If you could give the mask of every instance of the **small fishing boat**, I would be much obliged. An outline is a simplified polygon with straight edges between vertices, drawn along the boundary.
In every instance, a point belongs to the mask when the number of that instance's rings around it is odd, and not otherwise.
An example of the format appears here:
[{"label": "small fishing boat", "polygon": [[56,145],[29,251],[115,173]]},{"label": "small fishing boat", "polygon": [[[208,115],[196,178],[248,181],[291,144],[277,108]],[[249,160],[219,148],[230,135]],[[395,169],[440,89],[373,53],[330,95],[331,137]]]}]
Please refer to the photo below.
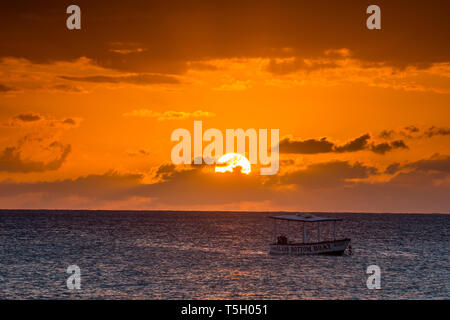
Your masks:
[{"label": "small fishing boat", "polygon": [[[309,214],[298,214],[296,215],[285,215],[273,216],[269,218],[274,219],[274,233],[275,243],[270,244],[270,254],[277,254],[309,255],[313,254],[334,255],[343,255],[346,249],[349,248],[349,254],[351,254],[351,239],[348,238],[336,239],[336,223],[343,220],[339,218],[320,217]],[[290,222],[303,223],[303,241],[291,240],[290,227]],[[333,240],[321,240],[321,234],[320,227],[322,223],[333,222]],[[317,224],[317,241],[315,242],[308,241],[306,224]],[[286,221],[287,223],[287,230],[286,234],[278,234],[277,229],[279,220]],[[293,240],[296,235],[292,235]]]}]

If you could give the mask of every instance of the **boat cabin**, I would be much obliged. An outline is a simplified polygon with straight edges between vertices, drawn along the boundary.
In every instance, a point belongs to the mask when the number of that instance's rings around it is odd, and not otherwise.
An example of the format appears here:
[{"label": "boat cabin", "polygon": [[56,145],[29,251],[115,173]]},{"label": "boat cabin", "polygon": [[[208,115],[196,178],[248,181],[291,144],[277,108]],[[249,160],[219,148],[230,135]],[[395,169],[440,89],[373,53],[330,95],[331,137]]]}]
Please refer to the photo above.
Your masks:
[{"label": "boat cabin", "polygon": [[[288,253],[293,254],[328,254],[341,255],[350,244],[350,238],[336,239],[336,223],[341,221],[344,219],[338,218],[312,216],[314,215],[304,213],[295,215],[289,214],[269,217],[274,220],[274,238],[275,242],[270,245],[270,253],[280,254],[284,254]],[[321,226],[324,223],[332,223],[333,229],[333,239],[325,239],[321,238]],[[302,224],[302,241],[297,242],[292,240],[296,235],[292,232],[291,223],[298,223]],[[307,225],[311,224],[316,224],[317,228],[317,241],[310,241],[307,232]],[[280,220],[287,223],[287,230],[286,234],[278,234],[278,222]]]}]

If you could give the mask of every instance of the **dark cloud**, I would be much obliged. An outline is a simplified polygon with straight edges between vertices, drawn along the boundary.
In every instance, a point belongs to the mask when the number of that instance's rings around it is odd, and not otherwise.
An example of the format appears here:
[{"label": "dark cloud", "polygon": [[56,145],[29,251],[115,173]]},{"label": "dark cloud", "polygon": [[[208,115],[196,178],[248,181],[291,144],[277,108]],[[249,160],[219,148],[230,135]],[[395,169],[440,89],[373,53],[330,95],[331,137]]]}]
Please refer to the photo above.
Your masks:
[{"label": "dark cloud", "polygon": [[405,177],[407,176],[410,177],[409,173],[414,172],[437,173],[441,174],[440,177],[443,175],[450,174],[450,156],[436,154],[429,158],[403,164],[398,163],[394,163],[388,166],[384,173],[391,174],[395,174],[401,172],[402,176]]},{"label": "dark cloud", "polygon": [[0,183],[0,197],[5,197],[30,193],[46,193],[48,198],[57,199],[64,197],[78,197],[96,200],[107,200],[116,201],[129,199],[135,197],[154,198],[156,203],[174,205],[181,204],[186,205],[227,203],[231,201],[243,201],[252,200],[256,201],[262,197],[270,197],[272,191],[266,188],[259,175],[248,176],[238,173],[211,174],[203,171],[199,168],[193,168],[185,170],[175,170],[173,165],[163,165],[158,170],[158,176],[165,178],[159,182],[151,184],[142,183],[143,175],[137,174],[122,174],[112,171],[102,175],[90,175],[72,180],[68,180],[49,182],[27,183],[14,183],[6,182]]},{"label": "dark cloud", "polygon": [[2,92],[6,92],[13,91],[14,89],[14,88],[1,84],[0,85],[0,93]]},{"label": "dark cloud", "polygon": [[[364,179],[377,174],[377,169],[368,165],[338,161],[314,164],[282,176],[263,177],[259,175],[245,175],[237,173],[213,174],[198,168],[178,169],[171,165],[160,166],[158,172],[166,178],[154,184],[143,183],[144,176],[140,174],[122,174],[112,171],[102,175],[90,175],[71,180],[65,180],[50,182],[31,182],[17,183],[5,181],[0,183],[0,197],[4,207],[19,208],[17,207],[46,208],[58,207],[65,208],[100,208],[107,200],[113,209],[116,202],[125,201],[128,208],[136,205],[136,198],[147,199],[148,208],[185,208],[191,205],[211,206],[227,208],[232,204],[243,202],[252,202],[259,203],[266,201],[278,208],[293,210],[377,212],[450,212],[450,203],[447,198],[450,193],[450,184],[435,183],[449,176],[448,166],[442,164],[449,162],[449,157],[437,156],[411,164],[410,172],[401,172],[388,181],[382,182],[364,182]],[[36,193],[40,197],[32,197]]]},{"label": "dark cloud", "polygon": [[410,133],[415,133],[420,131],[421,130],[417,127],[413,125],[409,126],[404,127],[405,130]]},{"label": "dark cloud", "polygon": [[378,173],[377,169],[374,167],[364,165],[358,162],[351,164],[346,161],[330,161],[332,162],[321,163],[309,165],[306,169],[296,171],[288,174],[282,177],[283,183],[292,184],[297,184],[306,187],[313,187],[317,188],[342,186],[347,183],[351,183],[351,179],[363,179]]},{"label": "dark cloud", "polygon": [[427,128],[419,127],[412,125],[411,126],[407,126],[397,130],[389,129],[391,130],[383,130],[379,135],[380,138],[387,139],[391,139],[397,136],[401,136],[410,139],[431,138],[435,136],[445,136],[450,135],[450,127],[443,127],[431,126]]},{"label": "dark cloud", "polygon": [[0,152],[0,171],[6,172],[21,173],[40,172],[51,171],[59,169],[65,161],[71,150],[71,145],[63,146],[60,144],[54,144],[49,147],[60,147],[61,150],[59,154],[56,159],[49,162],[36,161],[28,160],[22,158],[21,151],[19,147],[8,147]]},{"label": "dark cloud", "polygon": [[148,186],[148,191],[151,196],[157,198],[159,203],[174,204],[186,204],[190,205],[203,204],[224,204],[237,201],[256,201],[273,197],[273,191],[271,188],[276,178],[272,177],[267,181],[263,181],[260,175],[246,175],[239,172],[216,174],[213,171],[214,166],[200,165],[193,165],[188,169],[176,170],[172,167],[159,168],[164,172],[165,177],[164,181],[154,184]]},{"label": "dark cloud", "polygon": [[330,142],[325,138],[319,140],[311,139],[303,141],[297,140],[292,140],[289,138],[285,138],[280,141],[279,146],[279,152],[282,153],[305,154],[310,154],[327,153],[333,151],[334,143]]},{"label": "dark cloud", "polygon": [[151,154],[147,151],[143,149],[142,149],[138,151],[140,152],[139,153],[142,155],[147,156]]},{"label": "dark cloud", "polygon": [[[428,188],[432,186],[444,178],[448,177],[448,174],[440,172],[435,172],[413,171],[401,171],[390,180],[389,181],[389,185],[403,186],[404,188],[406,185],[409,189],[413,189],[415,183],[417,189],[423,189]],[[445,189],[445,185],[442,187]]]},{"label": "dark cloud", "polygon": [[63,120],[62,123],[65,124],[73,125],[77,125],[77,121],[71,118],[67,118]]},{"label": "dark cloud", "polygon": [[398,148],[403,149],[409,149],[409,148],[405,143],[403,140],[395,140],[397,141],[392,141],[390,144],[391,148],[396,149]]},{"label": "dark cloud", "polygon": [[136,156],[149,156],[152,154],[148,151],[143,149],[141,149],[139,150],[135,152],[136,151],[127,152],[128,155],[133,157]]},{"label": "dark cloud", "polygon": [[36,124],[43,127],[56,128],[65,128],[76,127],[80,125],[82,119],[77,117],[71,117],[59,119],[50,119],[38,113],[34,112],[23,112],[16,115],[11,118],[9,122],[5,123],[5,125],[13,127],[21,127],[26,126],[30,124]]},{"label": "dark cloud", "polygon": [[196,0],[187,2],[138,0],[120,1],[98,1],[77,0],[82,12],[82,30],[68,31],[65,25],[65,5],[56,0],[40,2],[36,1],[17,0],[4,2],[0,14],[0,57],[14,57],[27,58],[34,62],[45,62],[61,60],[71,60],[81,57],[87,57],[104,67],[137,72],[180,73],[188,70],[187,62],[208,59],[243,57],[279,57],[294,56],[300,59],[321,56],[328,49],[348,48],[356,58],[368,63],[379,62],[399,67],[414,65],[422,68],[431,66],[435,62],[450,61],[450,45],[448,39],[450,32],[450,22],[447,16],[450,11],[450,3],[446,0],[436,0],[432,2],[421,0],[402,1],[398,0],[381,0],[377,2],[382,11],[382,31],[367,30],[365,26],[366,9],[369,3],[356,0],[340,1],[309,1],[283,0],[276,2],[268,0],[242,2],[237,0],[220,1]]},{"label": "dark cloud", "polygon": [[371,138],[370,134],[365,134],[355,139],[350,141],[344,145],[338,146],[334,143],[327,140],[327,138],[323,138],[319,140],[312,139],[301,141],[303,140],[296,140],[289,138],[282,139],[279,144],[279,149],[280,153],[303,154],[310,154],[329,153],[334,152],[338,153],[351,152],[356,152],[364,150],[369,150],[378,154],[384,154],[395,149],[408,149],[408,147],[403,140],[398,140],[390,142],[377,143],[368,143]]},{"label": "dark cloud", "polygon": [[396,132],[393,130],[383,130],[378,136],[383,139],[390,139],[394,136]]},{"label": "dark cloud", "polygon": [[70,179],[50,182],[20,183],[6,182],[0,183],[0,196],[4,197],[30,193],[44,193],[54,200],[62,197],[72,196],[85,197],[95,199],[101,199],[118,200],[127,198],[135,195],[139,195],[143,192],[141,181],[143,176],[139,174],[121,174],[111,171],[101,175],[95,175],[95,174],[77,178],[73,180]]},{"label": "dark cloud", "polygon": [[394,174],[398,172],[401,168],[401,167],[400,163],[394,163],[390,165],[386,168],[385,173],[388,174]]},{"label": "dark cloud", "polygon": [[179,80],[172,76],[153,74],[137,74],[139,75],[121,76],[102,76],[104,75],[82,77],[64,76],[60,76],[60,78],[65,80],[85,82],[104,83],[127,83],[139,85],[165,84],[179,84]]},{"label": "dark cloud", "polygon": [[429,128],[424,132],[425,137],[431,137],[441,135],[443,136],[450,135],[450,128],[444,127],[437,127],[433,126]]},{"label": "dark cloud", "polygon": [[405,168],[411,168],[416,170],[417,171],[437,171],[446,173],[450,173],[450,156],[438,155],[434,155],[434,156],[428,159],[424,159],[411,163],[409,163],[403,166]]},{"label": "dark cloud", "polygon": [[161,178],[166,179],[176,171],[176,168],[174,164],[163,164],[165,165],[161,165],[158,169],[155,176],[157,178]]},{"label": "dark cloud", "polygon": [[392,150],[392,148],[390,144],[386,142],[382,143],[376,144],[374,144],[371,146],[371,150],[375,153],[380,154],[384,154],[387,152]]},{"label": "dark cloud", "polygon": [[336,146],[334,150],[339,153],[344,152],[354,152],[366,149],[368,145],[368,141],[370,138],[370,134],[366,134],[362,136],[353,140],[342,146]]},{"label": "dark cloud", "polygon": [[369,149],[375,153],[383,155],[388,152],[393,150],[394,149],[409,149],[407,145],[405,144],[403,140],[398,140],[390,142],[385,142],[377,144],[373,143]]},{"label": "dark cloud", "polygon": [[390,144],[392,148],[408,148],[408,147],[404,142],[403,140],[395,140],[397,141],[392,141]]},{"label": "dark cloud", "polygon": [[31,112],[24,112],[26,113],[21,113],[13,117],[15,118],[12,119],[25,122],[31,122],[38,121],[42,119],[42,116],[39,114]]},{"label": "dark cloud", "polygon": [[[56,199],[73,196],[98,200],[111,200],[116,201],[139,197],[154,199],[154,204],[183,205],[225,204],[242,201],[260,201],[264,199],[273,201],[281,195],[277,191],[277,186],[288,184],[293,184],[310,189],[326,189],[332,187],[354,186],[352,179],[362,179],[377,173],[375,168],[358,163],[351,164],[343,161],[332,162],[315,164],[281,177],[273,176],[264,178],[259,175],[245,175],[238,172],[217,174],[203,170],[202,166],[179,170],[171,164],[161,166],[157,171],[156,177],[163,178],[158,183],[148,184],[142,183],[143,175],[135,174],[121,174],[111,171],[103,175],[91,175],[75,179],[51,182],[25,183],[14,183],[6,182],[0,183],[0,197],[38,192],[47,194],[51,198]],[[296,191],[290,195],[290,201],[296,198]]]},{"label": "dark cloud", "polygon": [[433,174],[422,172],[411,172],[409,173],[401,173],[389,181],[377,183],[361,183],[353,188],[347,188],[322,192],[320,196],[307,195],[312,199],[308,200],[305,196],[302,200],[311,202],[318,201],[322,198],[326,198],[329,202],[324,204],[323,209],[333,210],[333,206],[339,208],[345,208],[349,211],[364,211],[389,213],[389,212],[412,213],[426,212],[429,213],[450,213],[450,202],[447,195],[450,194],[450,184],[436,184],[434,179],[441,179]]},{"label": "dark cloud", "polygon": [[65,128],[78,127],[82,121],[82,119],[80,118],[72,117],[70,118],[65,118],[57,120],[47,120],[47,122],[48,126],[53,127],[63,127]]},{"label": "dark cloud", "polygon": [[[421,130],[419,127],[412,125],[408,126],[403,127],[400,131],[399,129],[398,133],[399,135],[408,139],[418,138],[422,137],[420,135]],[[396,132],[394,131],[392,135],[392,137],[394,137]]]}]

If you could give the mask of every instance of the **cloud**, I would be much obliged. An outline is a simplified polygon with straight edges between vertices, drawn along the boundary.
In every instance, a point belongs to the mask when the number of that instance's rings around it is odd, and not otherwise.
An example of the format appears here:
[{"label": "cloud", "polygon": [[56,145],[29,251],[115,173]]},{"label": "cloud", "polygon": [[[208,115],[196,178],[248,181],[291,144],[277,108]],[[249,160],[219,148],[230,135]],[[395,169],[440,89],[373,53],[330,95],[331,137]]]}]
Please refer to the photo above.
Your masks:
[{"label": "cloud", "polygon": [[62,124],[66,124],[74,126],[78,125],[78,123],[79,123],[77,119],[71,118],[66,118],[61,121]]},{"label": "cloud", "polygon": [[340,153],[345,152],[354,152],[366,149],[366,148],[368,144],[368,140],[370,139],[370,135],[369,134],[365,134],[349,142],[342,146],[338,146],[334,149],[335,151]]},{"label": "cloud", "polygon": [[155,175],[155,178],[161,178],[167,180],[172,174],[176,172],[176,166],[172,164],[164,164],[159,167]]},{"label": "cloud", "polygon": [[[214,60],[204,60],[204,63],[218,67],[218,72],[190,72],[186,75],[192,78],[191,82],[209,82],[215,90],[245,90],[251,87],[270,86],[287,88],[302,87],[309,85],[326,87],[352,84],[359,85],[363,84],[370,87],[387,88],[395,90],[429,92],[440,94],[450,94],[450,86],[447,80],[450,74],[450,63],[434,64],[426,69],[411,66],[400,71],[394,67],[381,63],[368,64],[351,56],[332,61],[328,58],[303,59],[310,62],[303,67],[290,63],[298,58],[294,56],[288,58],[241,58]],[[222,76],[226,71],[230,76]],[[212,75],[216,79],[211,83]],[[278,62],[274,66],[274,60]]]},{"label": "cloud", "polygon": [[369,149],[375,153],[383,155],[388,152],[393,150],[394,149],[409,149],[409,147],[405,144],[403,140],[398,140],[390,142],[385,142],[377,144],[373,143]]},{"label": "cloud", "polygon": [[[269,73],[267,69],[272,58],[240,58],[218,59],[212,60],[208,58],[194,62],[190,61],[186,62],[186,72],[183,76],[163,73],[122,72],[98,66],[95,61],[87,58],[79,58],[68,62],[56,61],[46,64],[36,64],[24,59],[6,58],[0,61],[0,72],[5,73],[4,81],[22,91],[30,91],[63,92],[71,94],[82,94],[94,91],[96,86],[92,87],[92,83],[110,87],[168,85],[172,87],[195,85],[207,86],[211,89],[217,91],[242,91],[262,86],[292,88],[308,85],[321,86],[330,86],[355,84],[399,90],[420,91],[434,92],[443,94],[450,93],[450,86],[447,80],[450,73],[450,63],[435,64],[427,69],[408,68],[400,72],[392,67],[381,64],[375,64],[369,67],[354,58],[347,58],[339,61],[339,67],[327,69],[313,68],[306,72],[301,70],[287,74],[279,74]],[[324,66],[325,62],[317,62],[314,64]],[[322,61],[320,58],[311,61]]]},{"label": "cloud", "polygon": [[135,74],[137,75],[117,76],[108,76],[104,75],[88,76],[79,77],[75,76],[60,76],[59,78],[66,80],[83,82],[102,83],[125,83],[139,85],[167,84],[179,84],[180,82],[178,79],[172,76],[159,74]]},{"label": "cloud", "polygon": [[0,93],[5,92],[9,92],[14,90],[14,88],[1,84],[0,85]]},{"label": "cloud", "polygon": [[152,154],[148,151],[143,149],[141,149],[137,151],[128,151],[127,154],[128,155],[132,157],[139,156],[149,156]]},{"label": "cloud", "polygon": [[334,187],[352,182],[353,179],[364,179],[370,176],[378,173],[378,170],[374,167],[364,165],[358,162],[351,164],[346,161],[329,161],[331,162],[320,163],[309,165],[307,168],[289,173],[282,177],[282,182],[289,184],[297,184],[308,188],[315,187],[313,188]]},{"label": "cloud", "polygon": [[14,145],[5,147],[0,152],[0,172],[24,173],[54,171],[59,169],[67,159],[71,151],[71,144],[62,144],[59,140],[60,134],[65,130],[79,126],[82,119],[75,117],[70,117],[58,119],[50,119],[38,113],[29,111],[30,112],[22,112],[10,118],[9,121],[3,124],[7,128],[16,130],[20,137]]},{"label": "cloud", "polygon": [[145,183],[144,174],[121,173],[110,171],[104,174],[93,174],[73,179],[44,182],[16,182],[8,181],[0,182],[0,198],[4,208],[34,208],[145,209],[173,209],[200,208],[204,210],[219,209],[238,210],[247,207],[243,204],[251,203],[260,210],[332,211],[405,212],[450,212],[450,205],[448,198],[450,183],[435,183],[449,177],[447,164],[449,156],[435,156],[423,162],[418,161],[406,172],[401,172],[390,179],[381,181],[367,181],[372,177],[376,177],[380,172],[374,167],[358,162],[334,161],[312,164],[283,175],[265,177],[255,174],[245,175],[236,173],[214,174],[208,166],[177,167],[171,164],[165,164],[155,170],[155,174],[159,179],[154,183]]},{"label": "cloud", "polygon": [[395,131],[393,130],[383,130],[378,136],[379,138],[386,139],[391,139],[395,133]]},{"label": "cloud", "polygon": [[[225,1],[212,4],[207,0],[196,1],[195,5],[188,3],[178,3],[175,11],[171,3],[155,6],[152,1],[140,0],[131,0],[126,3],[114,5],[114,10],[107,9],[111,4],[107,1],[82,1],[78,3],[83,10],[100,19],[89,21],[88,32],[77,33],[76,41],[87,45],[74,45],[74,38],[67,35],[67,30],[60,28],[59,5],[55,2],[49,2],[43,5],[34,1],[24,6],[13,3],[3,6],[0,15],[2,29],[10,28],[15,34],[3,33],[0,37],[1,44],[0,57],[23,57],[39,63],[51,61],[71,60],[85,55],[103,67],[136,72],[182,72],[186,70],[186,62],[209,58],[258,57],[283,58],[288,53],[302,59],[320,55],[325,51],[345,47],[356,54],[356,58],[367,62],[388,64],[401,68],[409,65],[428,66],[435,62],[450,61],[448,38],[450,24],[446,15],[450,10],[450,4],[446,1],[440,1],[438,6],[430,6],[426,0],[412,0],[406,7],[402,1],[383,2],[383,9],[390,14],[383,16],[383,24],[390,27],[381,37],[368,36],[363,19],[367,5],[355,0],[338,3],[331,1],[322,2],[287,0],[281,5],[267,1],[256,7],[253,2],[244,3],[236,0]],[[111,22],[120,26],[120,32],[113,32]],[[405,34],[414,34],[414,41],[409,41]],[[128,53],[138,48],[146,49],[142,52]],[[421,20],[411,20],[410,16],[420,16]],[[324,19],[324,11],[333,12]],[[438,20],[442,23],[422,23]],[[39,11],[39,24],[35,19]],[[129,39],[133,39],[132,46]]]},{"label": "cloud", "polygon": [[150,155],[151,154],[147,151],[143,149],[140,149],[139,152],[139,154],[146,156]]},{"label": "cloud", "polygon": [[395,149],[408,149],[408,147],[403,140],[398,140],[390,142],[377,143],[372,142],[370,145],[369,141],[371,137],[368,133],[361,136],[350,141],[343,145],[339,146],[325,138],[321,138],[320,140],[313,139],[305,140],[296,140],[290,137],[285,138],[280,141],[279,146],[280,153],[301,154],[337,153],[354,152],[365,150],[369,150],[378,154],[384,154]]},{"label": "cloud", "polygon": [[326,137],[319,140],[311,139],[302,141],[300,140],[294,140],[290,138],[285,138],[280,141],[279,146],[280,153],[306,154],[310,154],[327,153],[333,151],[334,143],[328,141]]},{"label": "cloud", "polygon": [[23,112],[25,113],[21,113],[13,117],[14,120],[26,122],[32,122],[37,121],[42,119],[42,116],[39,114],[31,112]]},{"label": "cloud", "polygon": [[403,168],[411,168],[417,171],[423,171],[430,172],[432,171],[437,172],[450,173],[450,156],[436,154],[428,159],[423,159],[415,162],[409,163],[404,165]]},{"label": "cloud", "polygon": [[417,126],[411,125],[409,126],[404,127],[404,130],[410,133],[410,134],[415,133],[420,131],[420,130]]},{"label": "cloud", "polygon": [[37,126],[45,127],[50,128],[73,128],[79,126],[83,119],[78,117],[69,117],[58,119],[47,118],[47,117],[38,113],[29,111],[20,113],[12,117],[8,122],[4,123],[5,126],[12,127]]},{"label": "cloud", "polygon": [[215,115],[214,113],[205,111],[199,110],[193,112],[173,111],[157,112],[152,110],[146,109],[141,109],[137,110],[134,110],[130,112],[123,114],[124,116],[129,117],[155,118],[159,121],[174,120],[184,120],[190,118],[210,117],[214,117]]},{"label": "cloud", "polygon": [[414,172],[431,173],[450,174],[450,156],[446,155],[435,154],[429,158],[423,159],[417,161],[404,163],[405,164],[395,163],[389,165],[385,171],[385,173],[390,174],[395,174],[401,172],[405,173],[405,172],[409,173]]},{"label": "cloud", "polygon": [[414,139],[431,138],[437,136],[445,136],[450,135],[450,127],[424,126],[420,126],[410,125],[399,129],[395,129],[383,130],[378,136],[385,139],[390,139],[394,138],[398,136],[403,137],[409,139]]},{"label": "cloud", "polygon": [[429,127],[424,133],[424,136],[431,138],[431,137],[436,136],[443,136],[450,135],[450,128],[446,127],[439,127],[431,126],[433,127]]},{"label": "cloud", "polygon": [[28,160],[22,158],[20,147],[8,147],[0,152],[0,171],[6,172],[21,173],[39,172],[52,171],[59,169],[66,160],[71,150],[71,146],[69,145],[64,146],[59,143],[54,143],[49,146],[51,148],[60,148],[60,153],[57,158],[48,162]]},{"label": "cloud", "polygon": [[[62,198],[78,198],[87,199],[89,203],[97,204],[106,200],[115,202],[135,198],[155,199],[155,203],[160,205],[201,204],[228,203],[226,202],[242,199],[258,199],[261,194],[269,197],[270,191],[265,189],[256,175],[247,180],[243,175],[231,174],[216,175],[205,172],[201,169],[193,168],[186,170],[177,170],[171,165],[163,165],[156,171],[160,181],[152,184],[144,183],[142,174],[119,173],[112,171],[100,175],[94,174],[77,178],[50,182],[22,183],[6,182],[0,183],[0,198],[13,196],[40,193],[47,201],[46,207],[53,201],[57,201]],[[66,202],[66,207],[72,204]]]},{"label": "cloud", "polygon": [[392,164],[391,164],[386,168],[385,173],[388,174],[392,175],[393,174],[397,173],[401,168],[401,167],[400,163],[394,163]]},{"label": "cloud", "polygon": [[[154,198],[158,202],[169,204],[175,204],[226,203],[232,201],[252,201],[262,198],[272,198],[277,195],[277,185],[286,183],[299,185],[304,187],[325,188],[353,183],[351,179],[362,179],[377,173],[377,169],[357,163],[351,164],[344,161],[334,161],[330,162],[315,164],[281,177],[263,177],[257,174],[243,175],[238,172],[218,174],[213,173],[213,166],[193,166],[180,169],[172,164],[163,164],[156,170],[155,177],[158,182],[148,184],[143,182],[144,175],[138,174],[120,174],[114,171],[110,171],[102,175],[91,175],[75,179],[45,183],[26,183],[14,184],[16,193],[33,192],[51,192],[56,194],[107,199],[123,199],[133,196]],[[5,196],[7,192],[0,185],[0,196]]]},{"label": "cloud", "polygon": [[46,193],[48,198],[56,199],[58,198],[72,196],[86,198],[101,199],[123,199],[140,193],[139,188],[142,184],[141,181],[144,175],[136,174],[120,174],[114,171],[110,171],[100,175],[94,174],[74,179],[70,179],[47,182],[28,182],[22,183],[6,182],[0,183],[0,196],[6,197],[19,194],[36,193]]}]

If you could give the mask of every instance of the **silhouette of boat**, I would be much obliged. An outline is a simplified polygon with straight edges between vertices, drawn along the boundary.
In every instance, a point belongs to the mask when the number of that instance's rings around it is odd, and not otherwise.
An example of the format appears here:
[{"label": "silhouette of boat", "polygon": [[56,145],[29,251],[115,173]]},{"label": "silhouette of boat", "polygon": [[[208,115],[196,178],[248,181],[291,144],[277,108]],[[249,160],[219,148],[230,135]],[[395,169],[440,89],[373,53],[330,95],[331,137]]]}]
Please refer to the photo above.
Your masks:
[{"label": "silhouette of boat", "polygon": [[[285,215],[273,216],[269,218],[274,219],[274,233],[275,243],[270,244],[270,254],[277,254],[309,255],[313,254],[334,255],[343,255],[346,249],[348,248],[351,255],[351,239],[349,238],[336,239],[336,223],[343,220],[339,218],[320,217],[309,214],[298,214],[296,215]],[[290,226],[290,222],[303,223],[303,241],[298,242],[294,241],[291,241]],[[333,240],[321,240],[320,225],[327,222],[333,222]],[[306,224],[312,224],[317,224],[317,242],[308,242]],[[287,234],[277,234],[277,220],[287,221]]]}]

